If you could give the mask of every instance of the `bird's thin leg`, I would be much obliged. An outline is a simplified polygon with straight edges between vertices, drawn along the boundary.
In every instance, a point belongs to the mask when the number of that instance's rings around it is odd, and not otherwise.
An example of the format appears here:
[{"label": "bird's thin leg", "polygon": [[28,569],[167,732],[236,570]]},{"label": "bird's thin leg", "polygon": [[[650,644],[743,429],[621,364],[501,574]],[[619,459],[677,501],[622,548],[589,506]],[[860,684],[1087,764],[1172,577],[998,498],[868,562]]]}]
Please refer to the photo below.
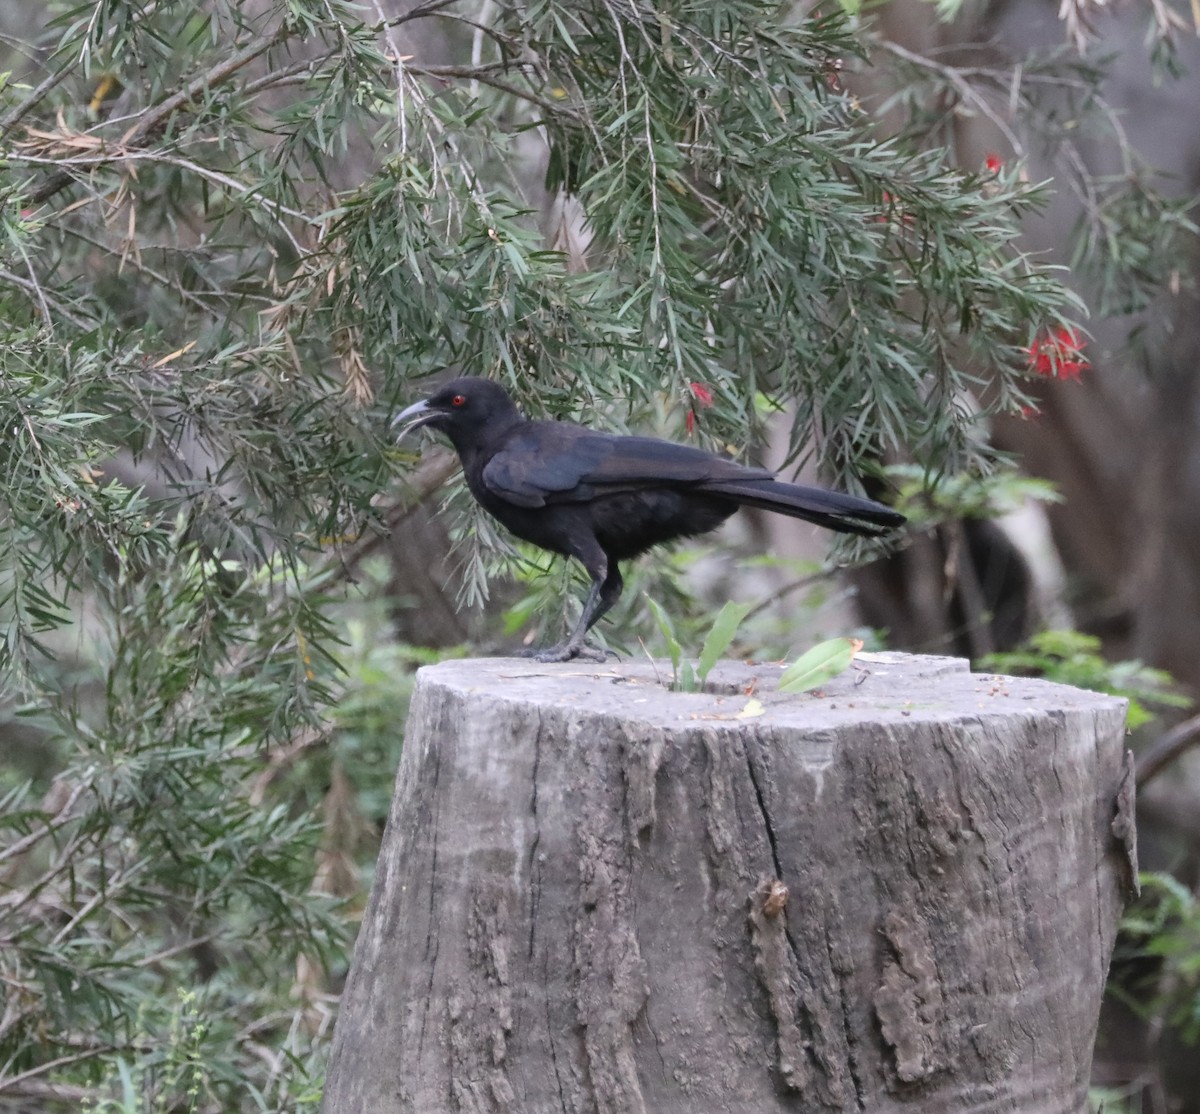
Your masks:
[{"label": "bird's thin leg", "polygon": [[623,580],[615,561],[610,564],[606,559],[598,563],[599,568],[588,567],[593,579],[579,619],[570,636],[565,642],[536,653],[533,657],[540,662],[557,662],[580,658],[604,662],[607,655],[604,651],[588,646],[585,641],[586,632],[617,602],[623,588]]},{"label": "bird's thin leg", "polygon": [[[616,604],[623,590],[623,579],[615,560],[610,566],[607,575],[599,586],[598,599],[594,599],[596,592],[595,584],[589,594],[588,603],[593,606],[584,631],[590,628]],[[585,616],[587,613],[587,606],[585,605]]]},{"label": "bird's thin leg", "polygon": [[532,655],[536,661],[545,663],[567,661],[579,657],[600,661],[604,660],[606,655],[602,651],[586,646],[585,635],[595,618],[595,612],[598,607],[601,594],[602,581],[594,578],[583,607],[580,617],[568,639],[564,642],[547,648]]}]

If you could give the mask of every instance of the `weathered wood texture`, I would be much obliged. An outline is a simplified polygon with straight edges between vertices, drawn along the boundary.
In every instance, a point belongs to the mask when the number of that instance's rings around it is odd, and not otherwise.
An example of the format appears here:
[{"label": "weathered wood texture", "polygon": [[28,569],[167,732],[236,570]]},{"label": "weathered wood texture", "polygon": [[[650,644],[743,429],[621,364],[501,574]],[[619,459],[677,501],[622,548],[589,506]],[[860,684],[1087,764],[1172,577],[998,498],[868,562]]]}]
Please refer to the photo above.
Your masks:
[{"label": "weathered wood texture", "polygon": [[[777,666],[720,665],[713,679],[729,696],[668,694],[647,664],[545,666],[505,659],[449,662],[421,670],[385,841],[337,1026],[324,1104],[328,1114],[591,1114],[703,1114],[789,1111],[1082,1112],[1098,1010],[1130,861],[1112,828],[1123,772],[1123,701],[1041,682],[973,675],[955,659],[882,655],[813,695],[776,694]],[[751,682],[766,714],[737,719]],[[789,890],[782,910],[764,887],[776,879]]]}]

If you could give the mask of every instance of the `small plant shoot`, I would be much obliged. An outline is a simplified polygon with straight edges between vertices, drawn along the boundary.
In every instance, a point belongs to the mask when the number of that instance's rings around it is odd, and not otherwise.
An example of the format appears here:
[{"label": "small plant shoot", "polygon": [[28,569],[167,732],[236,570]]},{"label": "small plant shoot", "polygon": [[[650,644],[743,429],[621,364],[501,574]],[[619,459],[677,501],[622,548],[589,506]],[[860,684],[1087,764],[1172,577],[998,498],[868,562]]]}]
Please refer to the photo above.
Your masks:
[{"label": "small plant shoot", "polygon": [[666,642],[673,673],[671,687],[673,691],[688,692],[702,691],[711,670],[733,642],[739,626],[750,610],[752,605],[730,601],[725,604],[717,615],[703,643],[698,661],[694,664],[683,656],[683,650],[670,619],[664,609],[650,597],[646,596],[647,605]]}]

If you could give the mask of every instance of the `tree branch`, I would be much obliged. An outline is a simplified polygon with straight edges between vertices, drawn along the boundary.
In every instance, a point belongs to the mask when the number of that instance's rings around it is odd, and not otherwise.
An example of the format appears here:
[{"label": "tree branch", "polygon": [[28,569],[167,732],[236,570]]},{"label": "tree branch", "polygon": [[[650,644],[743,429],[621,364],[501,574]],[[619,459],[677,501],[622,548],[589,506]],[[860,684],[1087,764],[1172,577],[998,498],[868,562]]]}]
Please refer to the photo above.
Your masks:
[{"label": "tree branch", "polygon": [[1200,741],[1200,714],[1188,719],[1177,725],[1157,740],[1138,756],[1135,769],[1137,786],[1140,789],[1190,747]]},{"label": "tree branch", "polygon": [[390,508],[386,516],[388,533],[364,534],[354,542],[331,555],[324,567],[328,570],[339,569],[342,577],[349,577],[362,561],[381,546],[426,499],[443,486],[458,466],[456,455],[444,449],[426,455],[417,471],[409,481],[404,501]]},{"label": "tree branch", "polygon": [[517,68],[503,63],[478,66],[425,66],[406,63],[405,68],[408,73],[428,76],[465,78],[476,81],[538,106],[548,113],[577,118],[578,114],[570,106],[555,103],[530,90],[526,90],[493,76],[495,71],[506,72]]},{"label": "tree branch", "polygon": [[6,138],[19,122],[73,71],[74,66],[66,66],[53,72],[47,77],[21,102],[0,120],[0,141]]},{"label": "tree branch", "polygon": [[60,1067],[94,1058],[106,1052],[115,1051],[115,1046],[103,1046],[55,1058],[18,1074],[0,1079],[0,1093],[13,1094],[24,1094],[29,1082]]},{"label": "tree branch", "polygon": [[86,786],[82,782],[74,787],[66,801],[56,814],[41,827],[0,851],[0,863],[21,854],[35,845],[46,836],[52,834],[67,821],[71,818],[75,805]]},{"label": "tree branch", "polygon": [[429,2],[400,15],[383,21],[378,25],[377,30],[389,29],[417,19],[432,15],[458,1],[459,0],[429,0]]},{"label": "tree branch", "polygon": [[[287,24],[281,24],[275,33],[236,53],[191,82],[183,89],[162,101],[148,112],[122,136],[119,142],[120,147],[128,147],[149,138],[166,125],[172,115],[207,90],[222,85],[243,68],[267,52],[289,35]],[[31,202],[36,205],[44,202],[70,186],[75,179],[70,173],[64,171],[54,175],[32,193]],[[106,162],[119,157],[114,153],[112,158],[97,161]]]}]

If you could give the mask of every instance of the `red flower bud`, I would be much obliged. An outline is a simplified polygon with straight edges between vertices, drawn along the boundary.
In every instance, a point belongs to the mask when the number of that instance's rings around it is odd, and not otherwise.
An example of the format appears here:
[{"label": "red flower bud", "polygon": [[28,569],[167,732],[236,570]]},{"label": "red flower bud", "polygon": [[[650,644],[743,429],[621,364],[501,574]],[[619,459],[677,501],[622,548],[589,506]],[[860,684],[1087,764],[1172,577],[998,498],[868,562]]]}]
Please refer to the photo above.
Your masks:
[{"label": "red flower bud", "polygon": [[1059,326],[1047,336],[1037,338],[1029,348],[1030,367],[1036,374],[1051,378],[1068,379],[1078,378],[1082,372],[1090,367],[1090,362],[1080,353],[1086,342],[1076,330]]}]

